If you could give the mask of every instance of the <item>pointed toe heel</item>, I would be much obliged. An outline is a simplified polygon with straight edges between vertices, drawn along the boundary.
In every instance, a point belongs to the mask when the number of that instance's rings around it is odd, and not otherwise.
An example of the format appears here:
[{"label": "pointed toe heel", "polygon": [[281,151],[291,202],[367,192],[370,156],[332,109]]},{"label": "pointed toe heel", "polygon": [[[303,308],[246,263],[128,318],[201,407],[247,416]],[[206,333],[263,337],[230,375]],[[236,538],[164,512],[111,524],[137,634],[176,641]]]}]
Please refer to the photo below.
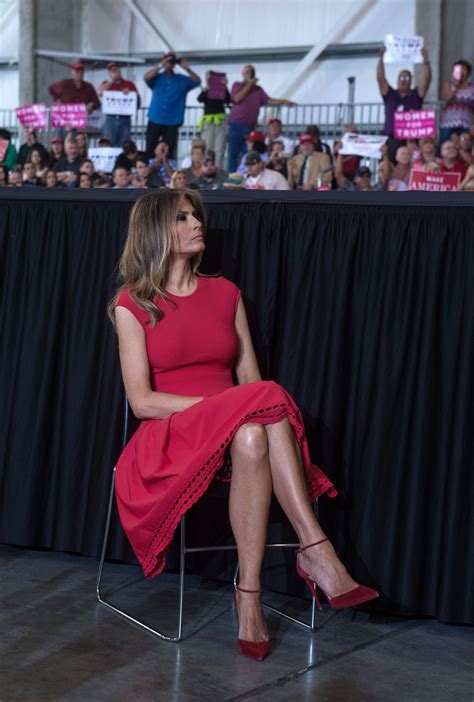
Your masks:
[{"label": "pointed toe heel", "polygon": [[[237,647],[239,652],[243,655],[262,662],[271,652],[272,645],[270,640],[265,641],[255,642],[237,638]],[[236,586],[236,590],[234,593],[234,606],[237,610],[237,589],[239,592],[260,594],[262,590],[247,590]]]},{"label": "pointed toe heel", "polygon": [[[379,597],[379,593],[375,589],[362,585],[357,585],[356,587],[343,594],[331,598],[320,588],[327,600],[331,608],[336,609],[342,609],[355,606],[370,601]],[[296,570],[298,574],[306,583],[310,589],[319,609],[322,610],[321,604],[316,591],[317,582],[299,566],[298,560],[296,560]],[[319,541],[299,549],[296,553],[297,556],[308,549],[323,543],[329,540],[326,538]]]}]

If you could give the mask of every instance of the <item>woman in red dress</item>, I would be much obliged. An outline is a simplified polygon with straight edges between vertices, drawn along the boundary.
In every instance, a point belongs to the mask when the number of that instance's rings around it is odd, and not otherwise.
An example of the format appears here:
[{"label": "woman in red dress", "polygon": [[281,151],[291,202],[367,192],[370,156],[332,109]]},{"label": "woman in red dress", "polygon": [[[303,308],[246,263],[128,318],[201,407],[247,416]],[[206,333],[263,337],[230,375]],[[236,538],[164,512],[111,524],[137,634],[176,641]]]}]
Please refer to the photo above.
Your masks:
[{"label": "woman in red dress", "polygon": [[[261,570],[271,496],[273,491],[302,543],[295,566],[316,597],[316,582],[333,608],[351,607],[379,596],[376,591],[356,583],[343,566],[314,516],[310,503],[320,494],[336,495],[335,488],[321,470],[311,463],[301,415],[291,396],[275,382],[262,381],[250,335],[244,305],[237,287],[225,278],[198,276],[197,271],[205,246],[205,210],[200,196],[193,190],[152,192],[138,199],[131,213],[127,242],[119,265],[123,284],[109,306],[118,333],[121,366],[125,387],[134,414],[143,421],[118,460],[116,475],[116,494],[122,524],[147,576],[155,575],[164,569],[166,552],[182,515],[197,501],[214,478],[231,479],[229,505],[230,519],[238,550],[240,579],[235,599],[239,615],[239,652],[261,660],[270,652],[270,641],[259,598]],[[239,383],[233,385],[232,370]],[[231,473],[225,471],[231,458]]]}]

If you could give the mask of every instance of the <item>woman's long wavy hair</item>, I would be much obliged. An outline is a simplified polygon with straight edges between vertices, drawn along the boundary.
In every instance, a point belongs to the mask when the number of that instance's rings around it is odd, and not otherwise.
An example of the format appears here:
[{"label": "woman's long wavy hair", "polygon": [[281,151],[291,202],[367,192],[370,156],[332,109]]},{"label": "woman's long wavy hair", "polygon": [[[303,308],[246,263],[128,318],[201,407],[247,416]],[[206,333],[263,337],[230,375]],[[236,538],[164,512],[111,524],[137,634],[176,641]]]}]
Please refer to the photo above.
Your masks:
[{"label": "woman's long wavy hair", "polygon": [[[115,326],[115,307],[121,292],[126,288],[136,305],[149,314],[151,327],[164,317],[162,312],[153,300],[158,297],[171,302],[165,291],[168,281],[170,262],[173,244],[176,240],[176,225],[179,208],[184,198],[189,201],[202,225],[202,230],[205,235],[206,215],[204,205],[200,195],[196,190],[181,189],[183,190],[157,190],[143,196],[137,200],[131,212],[127,239],[119,264],[120,286],[107,308],[109,315]],[[191,270],[196,273],[202,258],[201,252],[190,259]]]}]

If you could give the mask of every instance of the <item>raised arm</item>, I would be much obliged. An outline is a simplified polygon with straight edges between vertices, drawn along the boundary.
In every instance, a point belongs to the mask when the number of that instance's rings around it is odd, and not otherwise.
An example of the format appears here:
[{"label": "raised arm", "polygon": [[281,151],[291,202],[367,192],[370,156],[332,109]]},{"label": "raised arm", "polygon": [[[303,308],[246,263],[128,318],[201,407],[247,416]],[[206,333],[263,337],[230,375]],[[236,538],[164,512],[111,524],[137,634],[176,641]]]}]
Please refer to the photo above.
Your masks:
[{"label": "raised arm", "polygon": [[119,341],[120,360],[124,384],[130,405],[136,417],[142,419],[158,419],[167,417],[176,412],[180,412],[185,410],[203,399],[202,397],[191,397],[153,391],[150,385],[150,370],[146,351],[145,334],[139,322],[129,310],[118,305],[115,310],[116,323]]},{"label": "raised arm", "polygon": [[382,96],[386,96],[389,90],[389,85],[386,79],[385,74],[383,59],[384,54],[387,48],[383,45],[380,49],[380,57],[377,64],[376,76],[380,92]]},{"label": "raised arm", "polygon": [[235,367],[237,377],[239,384],[243,384],[262,380],[257,361],[251,337],[244,305],[241,298],[238,304],[235,320],[235,326],[239,342],[239,355]]},{"label": "raised arm", "polygon": [[232,96],[232,101],[237,104],[244,100],[247,96],[257,84],[258,78],[255,77],[251,79],[239,90]]},{"label": "raised arm", "polygon": [[187,72],[191,79],[199,84],[201,83],[201,79],[190,67],[188,63],[185,59],[180,59],[179,64],[183,70]]},{"label": "raised arm", "polygon": [[432,76],[431,66],[428,51],[424,46],[421,50],[422,55],[424,60],[422,77],[417,87],[418,94],[421,98],[425,97],[428,91],[431,82]]},{"label": "raised arm", "polygon": [[163,67],[163,63],[161,63],[157,66],[153,67],[146,72],[143,77],[144,81],[146,82],[156,77],[156,76]]}]

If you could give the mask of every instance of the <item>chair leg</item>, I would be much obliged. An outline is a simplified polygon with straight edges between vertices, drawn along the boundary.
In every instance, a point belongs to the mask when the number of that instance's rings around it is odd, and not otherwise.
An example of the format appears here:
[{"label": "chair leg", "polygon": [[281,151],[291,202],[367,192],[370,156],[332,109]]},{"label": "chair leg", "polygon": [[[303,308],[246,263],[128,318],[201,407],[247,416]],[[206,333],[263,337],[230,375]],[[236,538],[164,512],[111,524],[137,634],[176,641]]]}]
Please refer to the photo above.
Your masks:
[{"label": "chair leg", "polygon": [[186,555],[185,534],[185,518],[183,517],[181,521],[180,567],[180,574],[178,631],[176,635],[170,635],[147,625],[111,603],[106,601],[101,589],[103,569],[107,544],[109,535],[115,484],[115,468],[114,468],[111,487],[107,517],[96,585],[96,592],[99,603],[113,612],[151,634],[163,640],[171,642],[177,642],[181,640],[183,624],[184,594],[185,556]]}]

